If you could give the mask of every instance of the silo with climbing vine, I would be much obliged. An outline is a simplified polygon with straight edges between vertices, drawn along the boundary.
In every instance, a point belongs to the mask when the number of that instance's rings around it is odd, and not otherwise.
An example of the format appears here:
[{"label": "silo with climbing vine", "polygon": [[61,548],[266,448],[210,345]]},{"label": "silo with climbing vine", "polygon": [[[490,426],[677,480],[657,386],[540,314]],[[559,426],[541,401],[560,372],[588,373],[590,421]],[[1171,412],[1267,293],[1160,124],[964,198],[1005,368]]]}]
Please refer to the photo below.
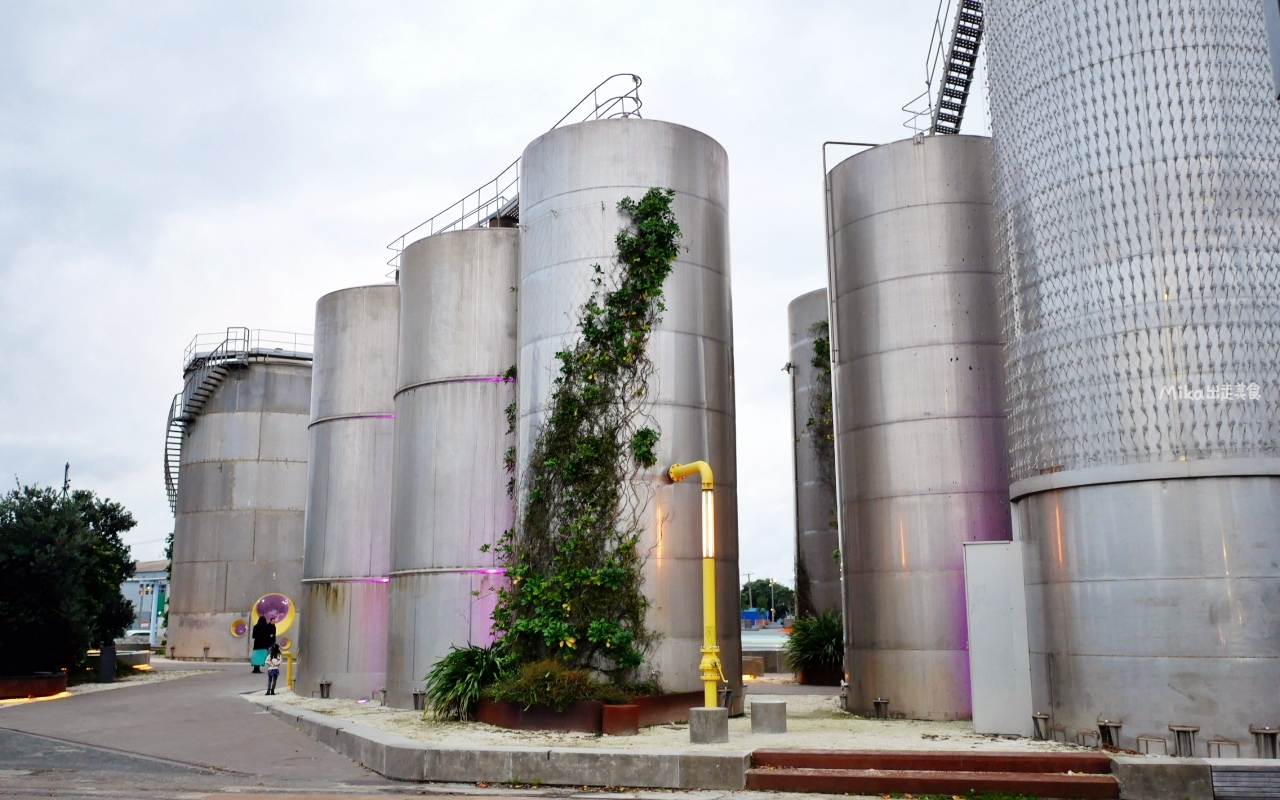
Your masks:
[{"label": "silo with climbing vine", "polygon": [[[564,634],[558,642],[550,622],[537,632],[538,647],[612,669],[630,668],[633,679],[657,679],[668,692],[697,691],[703,631],[701,502],[697,485],[672,484],[666,473],[671,464],[705,460],[713,467],[718,643],[734,711],[741,711],[734,384],[728,233],[728,168],[726,151],[710,137],[684,126],[632,116],[566,125],[542,135],[524,150],[521,183],[517,409],[517,523],[510,558],[543,550],[547,555],[538,580],[558,581],[555,570],[571,568],[554,546],[589,528],[598,532],[581,540],[605,543],[589,572],[622,587],[609,595],[611,619],[591,619],[596,610],[563,602]],[[509,607],[514,621],[535,610],[521,606],[518,598]],[[550,620],[560,612],[552,609],[539,619]]]}]

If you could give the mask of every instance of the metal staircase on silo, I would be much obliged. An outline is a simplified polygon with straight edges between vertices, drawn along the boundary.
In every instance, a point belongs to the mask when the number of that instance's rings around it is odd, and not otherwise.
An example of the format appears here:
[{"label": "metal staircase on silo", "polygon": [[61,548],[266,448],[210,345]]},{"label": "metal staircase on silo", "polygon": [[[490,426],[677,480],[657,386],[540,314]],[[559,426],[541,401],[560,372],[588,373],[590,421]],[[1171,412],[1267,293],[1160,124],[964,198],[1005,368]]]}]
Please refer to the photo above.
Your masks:
[{"label": "metal staircase on silo", "polygon": [[[394,269],[385,276],[398,280],[401,254],[414,235],[425,237],[456,230],[485,227],[512,227],[519,224],[520,205],[519,201],[520,159],[518,158],[495,178],[439,213],[404,233],[386,247],[395,253],[386,264]],[[589,92],[550,129],[554,130],[572,117],[577,121],[640,117],[643,104],[639,96],[641,77],[630,73],[620,73],[608,77]],[[588,110],[579,120],[578,116],[584,108]]]},{"label": "metal staircase on silo", "polygon": [[983,31],[983,0],[961,0],[957,10],[950,43],[943,62],[942,83],[933,112],[930,132],[937,134],[959,134],[968,100]]},{"label": "metal staircase on silo", "polygon": [[165,485],[171,512],[176,514],[176,505],[182,445],[187,427],[201,412],[222,381],[234,367],[247,365],[250,345],[250,336],[248,328],[228,328],[224,340],[207,353],[199,353],[199,336],[189,347],[184,359],[184,390],[175,395],[171,404],[166,429],[164,464]]}]

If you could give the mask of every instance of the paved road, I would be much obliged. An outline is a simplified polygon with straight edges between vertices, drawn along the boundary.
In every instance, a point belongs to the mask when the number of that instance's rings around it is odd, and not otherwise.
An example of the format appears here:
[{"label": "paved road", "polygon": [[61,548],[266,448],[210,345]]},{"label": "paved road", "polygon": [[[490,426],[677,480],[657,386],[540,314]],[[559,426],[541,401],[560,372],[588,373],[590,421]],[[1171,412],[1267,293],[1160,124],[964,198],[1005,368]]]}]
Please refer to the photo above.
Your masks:
[{"label": "paved road", "polygon": [[64,699],[0,707],[0,795],[20,794],[25,790],[71,797],[88,791],[126,796],[168,796],[174,792],[221,791],[227,788],[278,787],[343,792],[406,788],[366,770],[247,702],[240,695],[264,689],[264,676],[250,674],[247,665],[160,663],[157,669],[213,668],[208,674],[84,694]]},{"label": "paved road", "polygon": [[[672,800],[672,791],[626,792],[577,791],[570,788],[503,787],[481,788],[472,785],[410,784],[386,780],[300,733],[241,696],[265,688],[265,676],[253,675],[244,664],[193,664],[157,660],[156,669],[211,669],[208,674],[98,691],[61,699],[0,707],[0,798],[137,798],[141,800],[214,800],[230,793],[268,796],[277,800],[380,800],[408,795],[550,798],[566,800]],[[728,800],[728,792],[676,792],[681,800]],[[734,800],[776,800],[776,794],[734,792]],[[791,800],[803,800],[804,795],[790,795]]]}]

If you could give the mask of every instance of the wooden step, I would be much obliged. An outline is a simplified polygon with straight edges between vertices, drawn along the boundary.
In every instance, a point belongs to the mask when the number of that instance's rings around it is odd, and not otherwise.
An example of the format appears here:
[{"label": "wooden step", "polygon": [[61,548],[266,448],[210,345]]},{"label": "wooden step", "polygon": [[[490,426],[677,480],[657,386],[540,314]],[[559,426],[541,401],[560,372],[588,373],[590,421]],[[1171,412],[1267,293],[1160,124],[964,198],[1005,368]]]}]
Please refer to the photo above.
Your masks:
[{"label": "wooden step", "polygon": [[752,753],[753,765],[757,767],[777,767],[837,770],[892,770],[1030,773],[1062,773],[1111,774],[1111,761],[1106,754],[1094,752],[957,752],[919,751],[760,749]]},{"label": "wooden step", "polygon": [[746,774],[746,789],[759,791],[840,794],[886,794],[897,793],[961,795],[970,792],[1001,792],[1043,798],[1119,798],[1119,784],[1112,775],[1018,772],[852,769],[823,769],[764,767],[749,769]]}]

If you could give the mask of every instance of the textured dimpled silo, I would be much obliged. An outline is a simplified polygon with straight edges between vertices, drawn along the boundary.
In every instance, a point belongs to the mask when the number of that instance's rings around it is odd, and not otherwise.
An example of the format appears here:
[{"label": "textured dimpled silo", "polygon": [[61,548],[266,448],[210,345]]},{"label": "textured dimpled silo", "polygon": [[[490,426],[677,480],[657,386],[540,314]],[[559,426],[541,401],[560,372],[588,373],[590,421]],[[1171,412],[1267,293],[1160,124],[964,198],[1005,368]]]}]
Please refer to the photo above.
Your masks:
[{"label": "textured dimpled silo", "polygon": [[310,450],[298,682],[302,696],[318,690],[320,682],[328,681],[332,698],[373,699],[384,685],[386,656],[396,362],[400,290],[395,284],[348,288],[325,295],[317,301],[310,434]]},{"label": "textured dimpled silo", "polygon": [[830,423],[832,395],[830,373],[813,362],[827,360],[824,353],[815,350],[815,343],[829,339],[827,290],[819,289],[797,297],[788,305],[788,312],[793,413],[792,418],[796,529],[796,585],[797,613],[841,612],[839,537],[836,510],[834,432]]},{"label": "textured dimpled silo", "polygon": [[1119,744],[1132,749],[1141,733],[1173,738],[1167,726],[1199,726],[1198,757],[1215,736],[1241,742],[1241,756],[1256,755],[1249,726],[1279,726],[1280,642],[1274,629],[1280,593],[1280,361],[1280,107],[1275,100],[1262,7],[1258,0],[1080,0],[1071,4],[990,0],[987,38],[1008,382],[1009,432],[1015,527],[1025,541],[1035,705],[1069,730],[1093,726],[1100,716],[1123,721]]},{"label": "textured dimpled silo", "polygon": [[1001,354],[990,186],[990,139],[940,134],[875,147],[848,158],[831,171],[832,332],[842,548],[846,598],[846,670],[849,674],[848,709],[869,714],[877,698],[888,698],[890,714],[922,719],[962,719],[971,716],[963,554],[964,542],[1010,539],[1001,375]]},{"label": "textured dimpled silo", "polygon": [[742,708],[737,547],[735,425],[728,230],[728,163],[724,148],[703,133],[667,122],[626,118],[585,122],[558,128],[536,139],[525,149],[522,161],[518,413],[518,465],[527,463],[559,366],[554,354],[574,339],[580,309],[591,293],[594,263],[613,273],[617,233],[626,223],[616,206],[625,196],[638,200],[653,186],[675,191],[673,209],[687,249],[679,255],[664,286],[665,311],[648,344],[654,370],[649,383],[650,413],[660,436],[657,465],[641,474],[641,547],[646,556],[643,591],[651,603],[646,624],[663,637],[647,662],[669,692],[701,689],[698,667],[702,642],[701,503],[696,483],[671,484],[665,476],[670,464],[706,460],[715,472],[717,622],[722,663],[738,710]]},{"label": "textured dimpled silo", "polygon": [[401,305],[396,414],[390,621],[387,668],[388,703],[409,708],[429,669],[454,646],[491,644],[492,611],[504,576],[493,552],[481,552],[512,525],[513,509],[504,457],[512,442],[505,410],[515,400],[515,388],[504,377],[515,363],[516,295],[519,232],[512,228],[480,228],[439,234],[414,242],[402,253],[400,273]]},{"label": "textured dimpled silo", "polygon": [[[189,424],[182,448],[176,510],[168,639],[171,656],[181,659],[249,659],[250,637],[233,635],[232,626],[237,620],[248,621],[252,604],[267,593],[281,593],[298,603],[301,592],[312,370],[310,356],[289,358],[252,351],[243,366],[234,369],[219,383],[200,414]],[[297,641],[296,629],[283,634]]]}]

